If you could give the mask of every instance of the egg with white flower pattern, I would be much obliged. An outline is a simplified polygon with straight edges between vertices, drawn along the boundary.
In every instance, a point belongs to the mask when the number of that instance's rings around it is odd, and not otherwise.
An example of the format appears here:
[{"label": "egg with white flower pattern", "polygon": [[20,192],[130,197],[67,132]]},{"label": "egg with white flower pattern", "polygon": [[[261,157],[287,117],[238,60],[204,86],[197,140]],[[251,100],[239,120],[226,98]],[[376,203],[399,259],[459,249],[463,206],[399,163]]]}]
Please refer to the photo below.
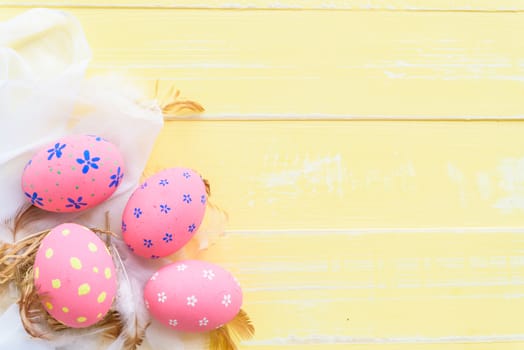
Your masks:
[{"label": "egg with white flower pattern", "polygon": [[25,197],[31,204],[47,211],[56,212],[76,212],[91,208],[103,202],[113,194],[123,179],[124,173],[124,160],[116,146],[101,137],[92,135],[70,135],[54,141],[40,149],[28,162],[23,172],[22,179],[22,189]]},{"label": "egg with white flower pattern", "polygon": [[122,235],[129,248],[136,254],[148,258],[155,258],[167,256],[174,253],[183,247],[193,236],[197,232],[205,213],[207,199],[206,186],[200,175],[191,169],[181,168],[169,168],[150,177],[137,189],[132,194],[124,210],[122,220]]},{"label": "egg with white flower pattern", "polygon": [[116,294],[117,284],[113,259],[102,240],[94,233],[86,227],[71,223],[66,223],[53,228],[42,241],[36,255],[33,269],[35,288],[45,309],[52,317],[65,325],[75,328],[83,328],[95,324],[105,316],[111,307],[114,298]]},{"label": "egg with white flower pattern", "polygon": [[145,303],[151,315],[157,320],[171,329],[188,332],[204,332],[213,330],[220,327],[235,318],[239,312],[242,305],[242,291],[238,283],[231,273],[219,266],[207,262],[194,260],[187,260],[168,265],[157,271],[146,284],[144,292]]}]

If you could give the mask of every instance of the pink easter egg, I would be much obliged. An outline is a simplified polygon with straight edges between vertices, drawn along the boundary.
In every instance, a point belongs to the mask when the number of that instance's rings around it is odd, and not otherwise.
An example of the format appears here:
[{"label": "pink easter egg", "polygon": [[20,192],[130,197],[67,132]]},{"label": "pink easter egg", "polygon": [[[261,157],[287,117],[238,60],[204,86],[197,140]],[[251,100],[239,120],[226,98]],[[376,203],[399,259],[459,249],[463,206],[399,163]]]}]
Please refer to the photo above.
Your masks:
[{"label": "pink easter egg", "polygon": [[146,306],[152,316],[161,323],[173,329],[188,332],[203,332],[213,330],[231,321],[239,312],[242,305],[242,291],[236,279],[227,271],[219,266],[204,261],[188,260],[167,265],[156,272],[145,285],[144,296]]},{"label": "pink easter egg", "polygon": [[30,203],[42,209],[53,212],[75,212],[91,208],[103,202],[113,194],[121,182],[124,174],[124,163],[122,155],[116,146],[100,137],[89,135],[70,135],[50,143],[37,152],[26,165],[22,177],[22,188],[26,198]]},{"label": "pink easter egg", "polygon": [[128,246],[135,254],[149,258],[155,258],[167,256],[182,248],[192,237],[197,231],[202,221],[205,212],[207,197],[205,185],[200,175],[191,169],[181,168],[170,168],[154,175],[147,179],[131,196],[123,212],[122,227],[123,237]]},{"label": "pink easter egg", "polygon": [[67,326],[74,328],[81,328],[90,326],[101,320],[110,309],[116,293],[117,287],[115,272],[115,265],[109,252],[100,238],[86,227],[72,223],[66,223],[53,228],[42,241],[36,255],[34,266],[34,281],[37,292],[46,311],[55,319]]}]

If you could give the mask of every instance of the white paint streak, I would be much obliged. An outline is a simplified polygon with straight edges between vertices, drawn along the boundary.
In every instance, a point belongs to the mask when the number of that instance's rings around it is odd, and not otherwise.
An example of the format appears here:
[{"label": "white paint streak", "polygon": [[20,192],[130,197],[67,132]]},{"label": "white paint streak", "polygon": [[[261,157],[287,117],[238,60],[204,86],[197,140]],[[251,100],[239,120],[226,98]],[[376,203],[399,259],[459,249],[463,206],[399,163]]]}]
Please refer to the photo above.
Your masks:
[{"label": "white paint streak", "polygon": [[502,160],[497,168],[499,175],[500,175],[499,188],[508,194],[507,195],[497,200],[494,206],[495,207],[506,213],[510,213],[515,210],[524,210],[524,158],[508,158]]},{"label": "white paint streak", "polygon": [[282,337],[258,340],[245,341],[241,343],[246,346],[275,346],[296,345],[319,344],[325,345],[330,344],[426,344],[442,344],[465,343],[482,343],[505,342],[519,342],[524,341],[524,334],[506,334],[502,335],[476,335],[472,336],[462,335],[456,335],[437,337],[424,337],[420,336],[410,337],[357,337],[333,335],[313,335],[305,337],[299,337],[291,335],[286,337]]},{"label": "white paint streak", "polygon": [[486,173],[481,172],[477,173],[477,186],[482,199],[487,200],[491,197],[492,193],[492,188],[490,176]]},{"label": "white paint streak", "polygon": [[406,73],[401,72],[399,73],[385,70],[384,73],[388,78],[393,79],[403,79],[406,77]]},{"label": "white paint streak", "polygon": [[517,280],[511,280],[489,281],[464,281],[456,280],[458,281],[440,282],[434,282],[428,283],[424,286],[431,288],[441,287],[483,287],[506,286],[520,286],[524,285],[524,279],[519,279]]},{"label": "white paint streak", "polygon": [[386,284],[364,283],[363,284],[341,285],[299,285],[280,287],[259,287],[243,288],[246,292],[277,291],[318,291],[333,290],[337,291],[344,290],[370,290],[383,289],[387,287]]},{"label": "white paint streak", "polygon": [[266,188],[270,189],[274,189],[282,187],[297,186],[297,189],[302,183],[314,191],[318,188],[326,188],[329,193],[336,192],[339,197],[343,197],[343,177],[344,171],[340,154],[333,155],[315,159],[311,159],[308,155],[303,159],[295,159],[291,161],[274,159],[275,165],[286,163],[284,169],[275,172],[260,176],[258,180],[263,182]]},{"label": "white paint streak", "polygon": [[464,207],[466,206],[466,201],[465,186],[464,181],[465,183],[465,177],[461,170],[457,167],[451,163],[447,163],[447,169],[448,177],[457,185],[459,193],[461,205]]},{"label": "white paint streak", "polygon": [[182,63],[172,63],[159,62],[152,64],[121,64],[117,66],[100,63],[93,64],[93,68],[112,68],[124,70],[129,69],[188,69],[192,68],[201,69],[261,69],[286,68],[283,66],[281,67],[255,63],[247,64],[220,62],[204,62],[196,63],[192,62]]},{"label": "white paint streak", "polygon": [[247,267],[245,266],[237,268],[244,273],[263,273],[286,272],[327,272],[329,269],[327,262],[317,263],[307,263],[303,262],[299,263],[286,262],[285,264],[274,262],[276,263],[265,262],[267,263],[260,263],[255,266]]}]

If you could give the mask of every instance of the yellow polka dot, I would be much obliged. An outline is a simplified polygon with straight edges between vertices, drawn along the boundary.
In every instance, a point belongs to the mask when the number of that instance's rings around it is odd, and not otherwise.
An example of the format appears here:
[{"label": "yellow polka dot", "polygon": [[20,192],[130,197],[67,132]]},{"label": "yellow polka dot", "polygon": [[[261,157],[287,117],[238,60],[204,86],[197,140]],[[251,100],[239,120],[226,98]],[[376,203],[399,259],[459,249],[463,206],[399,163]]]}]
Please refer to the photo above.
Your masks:
[{"label": "yellow polka dot", "polygon": [[88,245],[88,249],[92,252],[97,252],[98,248],[97,247],[95,244],[90,242]]},{"label": "yellow polka dot", "polygon": [[82,264],[80,260],[78,258],[74,257],[73,256],[70,260],[70,263],[73,268],[77,270],[80,270],[82,268]]},{"label": "yellow polka dot", "polygon": [[102,313],[98,313],[97,318],[101,318],[102,317]]},{"label": "yellow polka dot", "polygon": [[61,285],[61,281],[58,279],[53,279],[52,282],[52,286],[55,290],[56,289],[60,288]]},{"label": "yellow polka dot", "polygon": [[80,285],[78,289],[78,295],[81,296],[89,293],[90,291],[90,287],[88,283],[83,283],[85,284]]},{"label": "yellow polka dot", "polygon": [[68,313],[69,311],[70,310],[66,307],[62,307],[62,311],[65,313]]},{"label": "yellow polka dot", "polygon": [[36,267],[35,270],[35,278],[38,279],[39,277],[39,267]]},{"label": "yellow polka dot", "polygon": [[48,248],[45,253],[46,258],[50,259],[52,257],[54,253],[53,249],[49,248]]},{"label": "yellow polka dot", "polygon": [[48,310],[52,310],[53,309],[53,305],[49,302],[46,302],[45,305]]},{"label": "yellow polka dot", "polygon": [[88,319],[85,317],[81,316],[79,317],[75,320],[79,323],[83,323]]},{"label": "yellow polka dot", "polygon": [[65,236],[69,235],[71,233],[70,230],[66,229],[63,229],[61,233]]},{"label": "yellow polka dot", "polygon": [[93,271],[94,273],[98,273],[99,271],[100,270],[96,267],[93,267]]},{"label": "yellow polka dot", "polygon": [[103,303],[105,301],[106,297],[106,292],[102,292],[102,294],[101,292],[97,299],[98,303]]},{"label": "yellow polka dot", "polygon": [[104,273],[106,278],[109,279],[111,278],[111,269],[109,268],[105,268]]}]

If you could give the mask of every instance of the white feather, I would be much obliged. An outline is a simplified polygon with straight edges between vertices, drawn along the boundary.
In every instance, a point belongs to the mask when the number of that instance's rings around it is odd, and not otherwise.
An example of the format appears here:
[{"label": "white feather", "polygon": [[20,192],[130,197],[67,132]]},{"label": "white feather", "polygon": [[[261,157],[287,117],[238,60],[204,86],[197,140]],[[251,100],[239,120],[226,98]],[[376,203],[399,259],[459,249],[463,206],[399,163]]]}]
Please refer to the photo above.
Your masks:
[{"label": "white feather", "polygon": [[[136,265],[129,262],[131,256],[128,257],[128,263],[125,265],[119,254],[117,247],[113,244],[113,255],[117,263],[117,274],[119,283],[115,303],[115,308],[119,313],[124,325],[122,333],[107,349],[110,350],[122,350],[127,339],[142,338],[145,336],[145,331],[150,321],[148,312],[144,305],[143,294],[143,278],[152,274],[149,270],[142,265]],[[131,275],[132,267],[135,267],[134,273]]]},{"label": "white feather", "polygon": [[146,339],[150,349],[159,350],[199,350],[206,349],[206,345],[208,340],[208,335],[205,333],[184,333],[175,331],[153,320],[146,333]]}]

